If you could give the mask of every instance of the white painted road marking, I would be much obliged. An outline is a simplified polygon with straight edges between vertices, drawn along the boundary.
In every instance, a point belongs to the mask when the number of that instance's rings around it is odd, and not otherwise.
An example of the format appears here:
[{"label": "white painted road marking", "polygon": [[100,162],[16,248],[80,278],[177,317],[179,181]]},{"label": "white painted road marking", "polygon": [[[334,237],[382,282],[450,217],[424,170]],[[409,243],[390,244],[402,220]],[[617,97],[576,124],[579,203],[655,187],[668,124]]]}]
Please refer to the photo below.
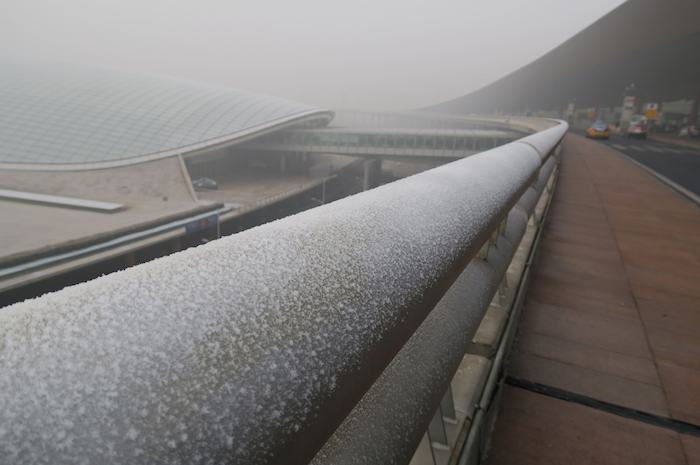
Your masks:
[{"label": "white painted road marking", "polygon": [[634,145],[630,145],[629,148],[636,151],[645,151],[645,148],[638,146]]},{"label": "white painted road marking", "polygon": [[611,144],[612,146],[618,150],[623,151],[625,150],[625,147],[621,145],[617,144]]}]

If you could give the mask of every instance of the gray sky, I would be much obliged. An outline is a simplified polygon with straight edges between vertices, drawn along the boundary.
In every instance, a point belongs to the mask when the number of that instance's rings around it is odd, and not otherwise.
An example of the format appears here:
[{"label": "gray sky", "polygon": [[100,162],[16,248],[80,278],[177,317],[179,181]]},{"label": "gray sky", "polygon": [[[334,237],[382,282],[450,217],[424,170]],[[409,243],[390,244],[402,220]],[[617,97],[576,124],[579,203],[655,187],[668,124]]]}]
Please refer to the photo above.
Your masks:
[{"label": "gray sky", "polygon": [[332,108],[399,109],[425,106],[468,93],[537,58],[623,2],[619,0],[587,0],[581,3],[568,0],[345,0],[256,0],[0,0],[0,59],[17,58],[97,64],[121,69],[177,76],[276,95]]}]

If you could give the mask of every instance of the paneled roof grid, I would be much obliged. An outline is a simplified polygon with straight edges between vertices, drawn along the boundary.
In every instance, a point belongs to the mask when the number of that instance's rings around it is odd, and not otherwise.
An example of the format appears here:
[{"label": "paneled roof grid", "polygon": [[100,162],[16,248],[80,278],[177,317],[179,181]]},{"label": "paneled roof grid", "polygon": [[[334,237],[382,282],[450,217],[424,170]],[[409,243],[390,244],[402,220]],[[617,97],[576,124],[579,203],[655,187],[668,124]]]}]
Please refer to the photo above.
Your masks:
[{"label": "paneled roof grid", "polygon": [[235,140],[260,131],[307,118],[332,119],[332,113],[319,108],[275,97],[258,95],[232,89],[199,84],[181,80],[78,67],[6,64],[0,64],[0,164],[88,164],[156,158],[205,148],[209,145]]}]

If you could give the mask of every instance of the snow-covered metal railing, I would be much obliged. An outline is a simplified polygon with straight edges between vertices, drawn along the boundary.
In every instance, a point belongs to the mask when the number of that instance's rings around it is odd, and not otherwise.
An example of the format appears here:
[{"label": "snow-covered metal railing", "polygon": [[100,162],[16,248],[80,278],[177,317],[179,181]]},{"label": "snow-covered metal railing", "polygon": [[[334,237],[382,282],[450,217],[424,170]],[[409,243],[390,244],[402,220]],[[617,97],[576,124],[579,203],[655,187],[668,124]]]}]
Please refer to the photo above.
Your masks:
[{"label": "snow-covered metal railing", "polygon": [[[547,157],[568,129],[563,122],[519,141],[287,218],[189,250],[1,310],[0,319],[0,463],[27,464],[98,463],[214,463],[261,464],[350,463],[387,463],[404,459],[422,433],[449,378],[455,347],[478,323],[508,261],[510,245],[521,232],[551,164]],[[384,407],[375,393],[389,380],[393,391],[415,409],[398,417],[408,428],[386,438],[386,446],[370,449],[355,441],[370,431],[358,431],[353,419]],[[436,305],[456,280],[472,282],[474,290],[462,313],[445,313],[445,304]],[[420,376],[406,384],[406,369]],[[356,444],[351,458],[346,444]]]}]

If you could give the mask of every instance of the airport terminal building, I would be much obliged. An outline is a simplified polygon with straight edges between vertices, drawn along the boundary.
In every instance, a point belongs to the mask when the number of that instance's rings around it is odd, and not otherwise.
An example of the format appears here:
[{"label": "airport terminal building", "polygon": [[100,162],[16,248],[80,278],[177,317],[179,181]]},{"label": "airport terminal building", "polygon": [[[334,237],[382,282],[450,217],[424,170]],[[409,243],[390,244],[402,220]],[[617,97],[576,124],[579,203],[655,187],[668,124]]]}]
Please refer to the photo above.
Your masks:
[{"label": "airport terminal building", "polygon": [[[0,74],[0,196],[2,243],[0,247],[0,291],[99,262],[117,258],[123,263],[105,269],[118,268],[192,245],[211,235],[225,215],[241,214],[248,206],[313,188],[326,177],[315,173],[311,162],[303,169],[279,155],[227,157],[239,143],[291,126],[315,127],[327,125],[334,116],[330,111],[282,99],[167,78],[125,74],[107,70],[31,65],[3,64]],[[253,192],[236,178],[243,178],[257,186]],[[198,177],[203,189],[196,189]]]},{"label": "airport terminal building", "polygon": [[478,123],[467,118],[408,114],[356,113],[336,117],[332,111],[279,98],[170,78],[123,73],[112,70],[51,65],[3,64],[0,72],[0,216],[0,292],[4,305],[54,290],[230,234],[509,142],[522,135],[510,124]]}]

